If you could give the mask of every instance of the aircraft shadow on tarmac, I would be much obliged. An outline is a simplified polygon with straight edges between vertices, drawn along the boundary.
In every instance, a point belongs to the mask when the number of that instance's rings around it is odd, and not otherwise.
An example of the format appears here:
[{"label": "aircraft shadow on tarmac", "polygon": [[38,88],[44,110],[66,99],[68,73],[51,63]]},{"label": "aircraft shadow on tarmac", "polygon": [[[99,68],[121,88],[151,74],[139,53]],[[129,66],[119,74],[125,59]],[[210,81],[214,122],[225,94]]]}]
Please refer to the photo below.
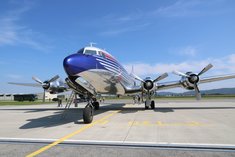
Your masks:
[{"label": "aircraft shadow on tarmac", "polygon": [[[82,112],[83,114],[83,109],[81,108],[73,108],[66,111],[66,117],[62,118],[63,113],[64,109],[58,108],[60,109],[23,109],[26,110],[25,113],[38,112],[42,112],[50,110],[56,111],[49,115],[43,117],[32,119],[28,119],[26,124],[25,124],[18,129],[25,129],[38,128],[40,127],[45,128],[58,126],[73,122],[75,124],[83,124],[83,117]],[[94,112],[94,116],[101,114],[108,111],[122,110],[118,113],[125,114],[130,113],[128,114],[134,113],[140,111],[145,111],[145,109],[141,106],[136,105],[136,107],[134,106],[128,107],[124,107],[125,105],[124,103],[121,103],[117,104],[113,104],[102,106],[99,108],[101,109]],[[177,110],[203,110],[214,109],[218,110],[225,109],[235,109],[235,107],[216,107],[210,106],[212,107],[157,107],[153,110],[148,109],[150,110],[149,111],[165,113],[173,112]],[[17,110],[24,110],[22,109],[14,109]],[[13,109],[8,109],[11,110],[15,110]]]}]

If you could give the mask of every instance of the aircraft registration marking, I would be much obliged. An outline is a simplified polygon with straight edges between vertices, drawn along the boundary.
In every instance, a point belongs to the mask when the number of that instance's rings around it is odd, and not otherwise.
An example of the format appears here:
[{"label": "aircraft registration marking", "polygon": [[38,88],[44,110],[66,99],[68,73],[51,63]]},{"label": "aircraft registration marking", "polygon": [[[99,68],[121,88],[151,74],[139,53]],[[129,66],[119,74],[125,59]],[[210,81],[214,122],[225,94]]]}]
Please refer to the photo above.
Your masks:
[{"label": "aircraft registration marking", "polygon": [[25,157],[33,157],[40,154],[41,153],[49,149],[54,146],[55,146],[72,137],[92,127],[96,125],[97,124],[106,122],[107,119],[119,112],[121,111],[119,110],[115,111],[113,111],[113,112],[100,119],[95,121],[92,123],[88,124],[84,126],[78,130],[59,139],[48,145],[43,147],[36,151],[31,153],[32,154],[30,154]]}]

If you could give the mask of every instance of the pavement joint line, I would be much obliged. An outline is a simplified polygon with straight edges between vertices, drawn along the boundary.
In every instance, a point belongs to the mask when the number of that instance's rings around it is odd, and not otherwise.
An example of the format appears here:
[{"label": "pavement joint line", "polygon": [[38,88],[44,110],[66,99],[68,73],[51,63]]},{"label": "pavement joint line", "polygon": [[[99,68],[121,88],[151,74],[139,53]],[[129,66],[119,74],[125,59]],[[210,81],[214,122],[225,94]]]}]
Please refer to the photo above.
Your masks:
[{"label": "pavement joint line", "polygon": [[52,147],[57,145],[74,136],[82,132],[87,129],[88,129],[105,120],[109,118],[115,114],[121,111],[119,110],[115,111],[111,111],[113,112],[109,114],[100,119],[97,120],[91,123],[84,126],[76,131],[69,134],[51,143],[50,144],[43,147],[27,155],[26,157],[33,157],[40,154],[41,153],[51,148]]}]

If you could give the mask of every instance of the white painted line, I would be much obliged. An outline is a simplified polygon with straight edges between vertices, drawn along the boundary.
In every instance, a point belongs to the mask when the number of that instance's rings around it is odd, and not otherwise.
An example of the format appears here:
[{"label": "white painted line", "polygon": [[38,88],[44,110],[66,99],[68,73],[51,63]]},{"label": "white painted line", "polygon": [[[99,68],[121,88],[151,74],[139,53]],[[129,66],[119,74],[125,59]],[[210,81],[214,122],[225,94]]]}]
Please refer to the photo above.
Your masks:
[{"label": "white painted line", "polygon": [[[212,148],[210,147],[217,148],[230,148],[235,149],[235,144],[217,144],[199,143],[178,143],[160,142],[147,142],[129,141],[106,141],[88,140],[65,140],[65,141],[61,143],[76,144],[85,144],[90,145],[88,144],[97,145],[124,145],[122,146],[128,145],[137,146],[141,145],[146,146],[150,146],[155,147],[153,146],[160,147],[186,147],[205,148]],[[50,142],[58,140],[59,139],[53,139],[35,138],[10,138],[0,137],[0,142]]]}]

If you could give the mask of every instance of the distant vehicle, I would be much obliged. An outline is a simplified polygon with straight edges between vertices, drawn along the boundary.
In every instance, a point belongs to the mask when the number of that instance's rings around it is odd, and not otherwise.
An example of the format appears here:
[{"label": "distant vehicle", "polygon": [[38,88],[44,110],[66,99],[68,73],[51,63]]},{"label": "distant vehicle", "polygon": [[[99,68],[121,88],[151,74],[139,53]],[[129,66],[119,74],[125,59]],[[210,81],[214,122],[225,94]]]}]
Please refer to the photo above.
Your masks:
[{"label": "distant vehicle", "polygon": [[14,101],[35,101],[37,99],[37,95],[33,94],[17,94],[15,95],[14,96]]}]

